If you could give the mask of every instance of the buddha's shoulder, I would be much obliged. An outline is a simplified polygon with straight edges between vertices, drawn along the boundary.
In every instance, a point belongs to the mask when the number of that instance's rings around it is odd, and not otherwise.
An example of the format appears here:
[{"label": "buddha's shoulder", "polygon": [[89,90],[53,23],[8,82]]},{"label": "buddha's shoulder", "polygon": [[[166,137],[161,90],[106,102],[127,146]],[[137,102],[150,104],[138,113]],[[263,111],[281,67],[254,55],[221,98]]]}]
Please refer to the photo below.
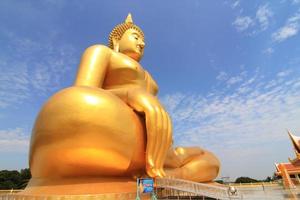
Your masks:
[{"label": "buddha's shoulder", "polygon": [[103,52],[113,52],[111,51],[113,50],[108,47],[104,45],[100,44],[96,44],[91,46],[87,48],[86,48],[85,52],[96,52],[94,51]]}]

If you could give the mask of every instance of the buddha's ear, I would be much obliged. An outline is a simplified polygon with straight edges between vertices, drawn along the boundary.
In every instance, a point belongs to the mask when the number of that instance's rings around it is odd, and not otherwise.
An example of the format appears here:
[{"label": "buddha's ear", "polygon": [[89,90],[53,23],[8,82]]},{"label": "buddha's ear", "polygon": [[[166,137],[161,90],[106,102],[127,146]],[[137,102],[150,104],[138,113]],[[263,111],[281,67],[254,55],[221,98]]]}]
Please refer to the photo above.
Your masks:
[{"label": "buddha's ear", "polygon": [[112,38],[113,48],[114,51],[119,52],[119,40],[115,39],[117,38]]}]

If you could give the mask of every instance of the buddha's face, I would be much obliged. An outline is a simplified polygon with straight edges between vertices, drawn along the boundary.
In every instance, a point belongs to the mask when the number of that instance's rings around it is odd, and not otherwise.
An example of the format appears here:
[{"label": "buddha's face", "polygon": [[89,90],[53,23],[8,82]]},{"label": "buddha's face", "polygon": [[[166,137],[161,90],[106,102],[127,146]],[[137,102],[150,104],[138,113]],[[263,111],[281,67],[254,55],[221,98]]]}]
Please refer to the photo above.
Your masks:
[{"label": "buddha's face", "polygon": [[140,33],[137,30],[133,29],[128,29],[123,35],[119,41],[118,42],[119,48],[119,52],[120,52],[138,61],[142,58],[144,52],[144,48],[145,44],[144,39]]}]

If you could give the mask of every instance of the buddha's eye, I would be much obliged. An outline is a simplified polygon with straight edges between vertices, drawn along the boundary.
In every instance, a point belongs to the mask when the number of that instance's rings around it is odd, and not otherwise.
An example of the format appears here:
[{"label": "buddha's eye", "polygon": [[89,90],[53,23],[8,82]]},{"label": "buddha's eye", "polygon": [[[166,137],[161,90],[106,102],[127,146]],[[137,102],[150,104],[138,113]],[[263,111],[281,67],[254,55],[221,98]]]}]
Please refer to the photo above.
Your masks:
[{"label": "buddha's eye", "polygon": [[133,35],[134,39],[137,40],[139,39],[138,35],[134,34]]}]

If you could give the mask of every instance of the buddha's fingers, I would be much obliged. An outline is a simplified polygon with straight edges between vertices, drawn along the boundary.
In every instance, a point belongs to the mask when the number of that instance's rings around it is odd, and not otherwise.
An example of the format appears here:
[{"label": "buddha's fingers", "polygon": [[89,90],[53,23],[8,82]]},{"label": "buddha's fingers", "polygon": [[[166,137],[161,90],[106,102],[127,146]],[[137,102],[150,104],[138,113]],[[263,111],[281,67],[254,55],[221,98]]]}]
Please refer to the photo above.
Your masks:
[{"label": "buddha's fingers", "polygon": [[157,172],[156,172],[155,168],[156,168],[154,161],[154,156],[153,158],[154,153],[155,141],[156,130],[155,125],[157,122],[155,111],[153,108],[149,108],[148,111],[147,113],[146,111],[146,120],[147,138],[146,157],[146,170],[149,176],[154,177],[155,177]]},{"label": "buddha's fingers", "polygon": [[154,161],[154,165],[157,170],[159,169],[159,163],[161,159],[159,156],[159,152],[163,144],[162,141],[164,119],[163,117],[162,110],[160,107],[156,107],[155,112],[156,110],[156,114],[157,124],[155,125],[156,129],[156,133],[154,139],[155,137],[154,146],[155,144],[154,151],[154,156],[153,154]]},{"label": "buddha's fingers", "polygon": [[166,116],[167,126],[166,130],[167,140],[166,144],[167,146],[167,151],[169,150],[172,144],[172,138],[173,140],[172,135],[172,125],[171,120],[168,113],[166,111]]},{"label": "buddha's fingers", "polygon": [[173,131],[172,122],[170,116],[169,117],[168,113],[165,114],[167,114],[168,124],[168,133],[167,131],[168,137],[168,149],[171,147],[173,138]]},{"label": "buddha's fingers", "polygon": [[164,166],[165,160],[167,156],[168,152],[172,145],[172,126],[171,119],[169,117],[168,113],[164,113],[166,114],[166,127],[167,125],[165,136],[166,134],[166,140],[165,145],[166,151],[161,153],[163,154],[162,157],[164,158],[162,163],[160,165],[160,170],[163,175],[163,176],[167,176],[166,175],[164,171]]},{"label": "buddha's fingers", "polygon": [[157,155],[159,159],[158,160],[157,165],[159,169],[159,172],[161,176],[165,176],[165,173],[163,169],[163,164],[164,164],[168,149],[167,138],[168,140],[168,119],[167,114],[163,109],[161,113],[163,119],[162,130],[161,135],[160,133],[161,144],[162,144],[159,149],[158,154],[159,155]]},{"label": "buddha's fingers", "polygon": [[162,164],[161,162],[161,167],[162,171],[164,174],[164,176],[166,176],[164,172],[164,164],[169,150],[172,143],[172,125],[171,120],[167,112],[165,112],[166,122],[167,120],[166,127],[167,125],[166,130],[166,138],[165,147],[166,151],[164,151],[162,157],[163,155],[163,159],[164,157]]}]

